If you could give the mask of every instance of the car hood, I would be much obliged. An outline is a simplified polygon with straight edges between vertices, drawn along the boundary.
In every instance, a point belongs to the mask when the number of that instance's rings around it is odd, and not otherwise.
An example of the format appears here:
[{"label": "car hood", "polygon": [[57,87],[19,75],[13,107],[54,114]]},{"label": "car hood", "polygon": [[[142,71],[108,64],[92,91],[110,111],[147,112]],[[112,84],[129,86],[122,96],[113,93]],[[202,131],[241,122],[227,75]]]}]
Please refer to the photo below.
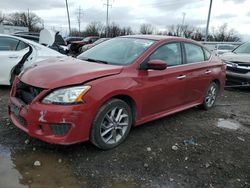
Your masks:
[{"label": "car hood", "polygon": [[226,60],[224,61],[239,62],[246,63],[250,63],[250,54],[238,54],[231,52],[227,52],[229,53],[223,53],[225,54],[221,55],[221,59]]},{"label": "car hood", "polygon": [[19,77],[21,81],[27,84],[37,87],[47,89],[51,89],[65,86],[70,85],[80,84],[88,81],[112,75],[118,74],[122,71],[123,67],[121,66],[109,65],[90,62],[80,60],[68,57],[63,59],[51,59],[37,65],[32,66],[21,73]]}]

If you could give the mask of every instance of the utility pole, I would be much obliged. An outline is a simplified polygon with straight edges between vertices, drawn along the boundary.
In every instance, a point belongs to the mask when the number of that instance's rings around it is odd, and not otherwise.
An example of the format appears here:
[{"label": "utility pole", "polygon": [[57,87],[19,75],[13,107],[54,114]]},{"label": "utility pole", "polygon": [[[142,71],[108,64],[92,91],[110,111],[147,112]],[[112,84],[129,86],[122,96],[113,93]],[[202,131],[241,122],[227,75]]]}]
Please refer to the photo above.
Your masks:
[{"label": "utility pole", "polygon": [[71,29],[70,18],[69,13],[68,4],[67,0],[65,0],[66,4],[67,14],[68,20],[69,32],[69,36],[71,33]]},{"label": "utility pole", "polygon": [[205,38],[205,43],[207,41],[209,30],[210,17],[211,13],[212,4],[213,0],[210,0],[210,4],[209,9],[207,21],[206,31]]},{"label": "utility pole", "polygon": [[109,7],[113,6],[109,3],[109,0],[107,0],[107,3],[103,5],[105,5],[107,9],[106,12],[106,37],[108,37],[108,33],[109,21]]},{"label": "utility pole", "polygon": [[182,31],[182,35],[184,38],[184,26],[186,13],[185,12],[181,13],[183,14],[182,25],[181,24]]},{"label": "utility pole", "polygon": [[29,8],[26,10],[28,10],[27,15],[27,21],[28,23],[27,22],[28,26],[30,32],[30,17]]},{"label": "utility pole", "polygon": [[81,18],[83,14],[81,7],[79,6],[78,11],[77,15],[78,13],[77,18],[79,30],[79,35],[80,37],[81,27]]}]

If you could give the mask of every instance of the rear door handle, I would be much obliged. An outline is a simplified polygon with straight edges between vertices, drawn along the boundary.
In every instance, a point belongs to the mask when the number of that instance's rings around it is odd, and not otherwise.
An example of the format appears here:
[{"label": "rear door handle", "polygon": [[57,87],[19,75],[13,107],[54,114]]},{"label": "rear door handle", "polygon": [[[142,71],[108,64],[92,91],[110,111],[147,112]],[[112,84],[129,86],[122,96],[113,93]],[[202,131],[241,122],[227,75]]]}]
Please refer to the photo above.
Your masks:
[{"label": "rear door handle", "polygon": [[206,74],[210,74],[211,72],[211,70],[208,70],[204,73]]},{"label": "rear door handle", "polygon": [[176,78],[179,80],[181,80],[186,78],[186,75],[181,75]]}]

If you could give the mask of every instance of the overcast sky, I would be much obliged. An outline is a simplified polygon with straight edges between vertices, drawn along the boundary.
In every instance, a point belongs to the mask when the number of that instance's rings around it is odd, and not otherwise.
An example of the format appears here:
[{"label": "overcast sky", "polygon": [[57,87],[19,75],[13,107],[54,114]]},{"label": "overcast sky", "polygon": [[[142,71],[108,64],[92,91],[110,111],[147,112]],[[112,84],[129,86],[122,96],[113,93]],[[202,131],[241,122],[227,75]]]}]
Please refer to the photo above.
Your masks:
[{"label": "overcast sky", "polygon": [[[153,25],[158,29],[162,29],[166,28],[166,25],[177,24],[182,24],[183,13],[185,13],[185,24],[187,24],[201,27],[205,27],[206,23],[210,0],[109,0],[112,5],[110,9],[110,22],[118,23],[121,26],[130,26],[137,31],[141,23],[149,23]],[[0,12],[7,13],[18,11],[27,11],[27,8],[41,17],[44,21],[45,27],[49,28],[53,27],[59,30],[67,30],[67,13],[65,7],[65,0],[13,0],[9,1],[5,0],[0,0]],[[250,24],[250,0],[214,0],[213,3],[211,17],[210,28],[219,26],[224,23],[228,23],[228,27],[236,29],[240,34],[245,35],[249,34]],[[107,0],[68,0],[72,27],[77,29],[77,10],[80,6],[83,14],[82,19],[82,26],[83,28],[89,23],[93,21],[99,21],[105,23],[106,15],[106,9],[105,4]]]}]

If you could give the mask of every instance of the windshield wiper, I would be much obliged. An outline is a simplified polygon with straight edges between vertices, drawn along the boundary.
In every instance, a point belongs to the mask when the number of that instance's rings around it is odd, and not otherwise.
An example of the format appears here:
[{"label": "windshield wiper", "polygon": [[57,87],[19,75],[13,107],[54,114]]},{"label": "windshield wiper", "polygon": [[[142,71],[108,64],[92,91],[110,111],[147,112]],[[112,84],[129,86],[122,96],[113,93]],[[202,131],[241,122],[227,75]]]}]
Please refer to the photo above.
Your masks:
[{"label": "windshield wiper", "polygon": [[99,60],[88,58],[84,59],[86,58],[83,59],[83,60],[91,62],[93,62],[105,64],[110,64],[106,61]]}]

